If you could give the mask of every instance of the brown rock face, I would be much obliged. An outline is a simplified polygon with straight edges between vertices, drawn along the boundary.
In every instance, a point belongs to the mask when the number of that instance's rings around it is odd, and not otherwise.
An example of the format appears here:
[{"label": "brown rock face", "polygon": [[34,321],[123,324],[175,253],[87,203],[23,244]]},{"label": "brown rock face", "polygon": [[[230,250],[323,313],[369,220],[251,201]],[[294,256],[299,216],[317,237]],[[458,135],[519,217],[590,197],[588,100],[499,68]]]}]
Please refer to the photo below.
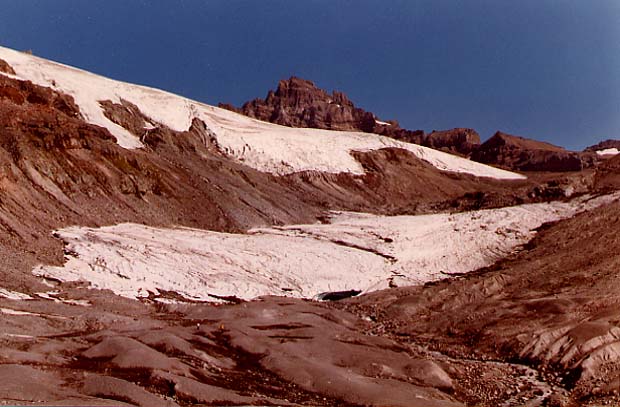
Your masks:
[{"label": "brown rock face", "polygon": [[609,191],[620,189],[620,155],[616,155],[603,162],[596,170],[596,185],[600,190]]},{"label": "brown rock face", "polygon": [[[357,108],[353,104],[343,93],[335,91],[330,95],[323,90],[318,88],[310,81],[295,77],[280,81],[275,91],[270,91],[265,99],[256,99],[246,103],[239,109],[232,109],[248,116],[261,120],[291,127],[306,127],[336,130],[364,131],[369,132],[373,131],[375,124],[375,118],[373,114]],[[220,104],[220,107],[230,108],[230,105]]]},{"label": "brown rock face", "polygon": [[571,152],[554,145],[504,133],[498,132],[473,152],[471,158],[475,161],[499,166],[513,170],[526,171],[551,171],[555,172],[574,171],[579,171],[589,166],[586,158],[575,152]]},{"label": "brown rock face", "polygon": [[13,69],[7,62],[2,59],[0,59],[0,72],[2,72],[10,74],[15,75],[15,71]]},{"label": "brown rock face", "polygon": [[355,106],[343,92],[333,91],[331,95],[316,86],[313,82],[295,77],[280,81],[275,91],[269,91],[265,99],[255,99],[244,104],[240,109],[228,104],[219,103],[219,107],[234,111],[257,119],[291,127],[302,127],[346,131],[359,131],[373,133],[407,142],[414,143],[459,154],[468,155],[474,146],[480,144],[480,138],[474,130],[460,128],[451,130],[435,132],[427,135],[421,130],[409,130],[401,128],[396,120],[380,121],[376,115]]},{"label": "brown rock face", "polygon": [[455,129],[440,131],[434,131],[427,135],[424,141],[423,145],[440,150],[445,150],[452,153],[458,153],[468,155],[480,145],[480,136],[475,130],[466,128],[455,128]]}]

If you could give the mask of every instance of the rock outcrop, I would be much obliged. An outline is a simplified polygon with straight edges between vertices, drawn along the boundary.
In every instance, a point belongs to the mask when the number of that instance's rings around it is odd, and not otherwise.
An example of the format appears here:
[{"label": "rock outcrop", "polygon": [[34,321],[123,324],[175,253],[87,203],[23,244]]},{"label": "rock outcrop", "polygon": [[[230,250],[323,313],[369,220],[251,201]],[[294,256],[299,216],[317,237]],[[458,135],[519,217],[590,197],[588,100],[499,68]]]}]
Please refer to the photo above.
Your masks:
[{"label": "rock outcrop", "polygon": [[588,155],[572,152],[551,144],[504,133],[498,131],[494,136],[474,150],[471,157],[473,161],[494,165],[513,170],[524,171],[549,171],[554,172],[579,171],[590,166],[593,158]]},{"label": "rock outcrop", "polygon": [[471,154],[475,149],[479,147],[481,141],[479,135],[475,130],[466,128],[455,128],[455,129],[440,131],[434,131],[427,135],[423,141],[423,145],[440,150],[444,150],[451,153],[455,153],[467,155]]},{"label": "rock outcrop", "polygon": [[0,72],[9,73],[7,74],[15,75],[15,71],[13,69],[7,62],[2,59],[0,59]]},{"label": "rock outcrop", "polygon": [[330,94],[310,81],[295,77],[279,81],[277,89],[269,91],[265,99],[258,98],[246,103],[240,108],[227,104],[219,103],[220,107],[260,120],[291,127],[302,127],[344,131],[358,131],[378,134],[406,142],[413,143],[439,150],[468,157],[475,161],[517,171],[542,171],[555,172],[578,171],[596,165],[600,160],[595,151],[610,148],[620,148],[620,141],[608,140],[591,147],[582,152],[572,152],[551,144],[528,139],[499,132],[482,145],[480,137],[475,130],[467,128],[457,128],[426,133],[422,130],[410,130],[402,128],[396,120],[381,120],[374,114],[358,107],[342,92],[334,91]]},{"label": "rock outcrop", "polygon": [[331,95],[315,86],[313,82],[295,77],[280,81],[275,91],[269,91],[265,99],[255,99],[246,103],[237,111],[251,117],[270,122],[291,127],[306,127],[337,130],[363,131],[372,132],[375,125],[375,118],[373,114],[358,108],[341,92],[334,91]]},{"label": "rock outcrop", "polygon": [[599,190],[606,191],[611,191],[620,189],[620,154],[611,157],[600,164],[596,170],[595,181],[595,185]]}]

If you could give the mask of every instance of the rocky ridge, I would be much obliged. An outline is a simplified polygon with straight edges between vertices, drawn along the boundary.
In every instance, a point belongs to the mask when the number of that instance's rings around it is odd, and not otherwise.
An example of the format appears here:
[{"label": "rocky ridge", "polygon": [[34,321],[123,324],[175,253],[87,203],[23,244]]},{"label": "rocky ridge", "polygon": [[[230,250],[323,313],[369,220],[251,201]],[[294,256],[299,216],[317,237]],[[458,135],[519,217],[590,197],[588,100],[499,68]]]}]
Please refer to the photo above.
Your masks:
[{"label": "rocky ridge", "polygon": [[471,159],[475,161],[521,171],[548,171],[555,172],[578,171],[593,166],[597,159],[593,153],[581,153],[568,151],[560,147],[548,143],[533,140],[500,132],[496,134],[473,151]]},{"label": "rocky ridge", "polygon": [[[427,133],[422,130],[409,130],[401,128],[396,120],[380,120],[376,115],[355,106],[343,92],[335,91],[330,94],[316,86],[313,82],[292,76],[287,80],[280,80],[275,91],[270,89],[265,99],[258,98],[243,104],[240,109],[228,104],[220,104],[219,106],[260,120],[291,127],[303,127],[338,130],[349,130],[373,133],[468,157],[475,161],[517,171],[537,171],[560,172],[578,171],[597,165],[598,159],[591,148],[583,152],[572,152],[547,143],[499,132],[482,144],[479,135],[474,129],[458,128]],[[599,144],[598,149],[616,147],[618,143],[612,140]]]}]

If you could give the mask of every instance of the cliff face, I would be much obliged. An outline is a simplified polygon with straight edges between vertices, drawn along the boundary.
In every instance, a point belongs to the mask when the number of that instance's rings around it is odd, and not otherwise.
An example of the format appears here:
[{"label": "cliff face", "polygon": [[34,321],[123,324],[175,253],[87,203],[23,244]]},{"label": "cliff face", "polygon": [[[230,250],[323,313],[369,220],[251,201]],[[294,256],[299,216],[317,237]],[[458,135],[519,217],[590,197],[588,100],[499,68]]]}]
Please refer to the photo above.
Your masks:
[{"label": "cliff face", "polygon": [[336,130],[347,130],[372,132],[375,125],[375,118],[373,114],[358,108],[341,92],[334,91],[331,95],[315,86],[312,82],[294,77],[280,81],[275,91],[269,91],[265,99],[255,99],[246,103],[239,109],[232,108],[228,105],[220,105],[253,118],[291,127],[306,127]]},{"label": "cliff face", "polygon": [[448,152],[469,155],[479,146],[481,141],[479,135],[475,130],[466,128],[455,128],[455,129],[440,131],[433,131],[425,137],[424,144],[429,147],[440,150],[444,150]]},{"label": "cliff face", "polygon": [[247,103],[242,107],[242,111],[249,116],[279,124],[291,127],[307,127],[338,130],[358,130],[370,132],[374,127],[374,115],[361,109],[355,107],[351,101],[341,92],[333,92],[331,96],[323,90],[317,88],[312,82],[293,77],[288,80],[281,80],[276,91],[270,91],[265,100],[257,99]]}]

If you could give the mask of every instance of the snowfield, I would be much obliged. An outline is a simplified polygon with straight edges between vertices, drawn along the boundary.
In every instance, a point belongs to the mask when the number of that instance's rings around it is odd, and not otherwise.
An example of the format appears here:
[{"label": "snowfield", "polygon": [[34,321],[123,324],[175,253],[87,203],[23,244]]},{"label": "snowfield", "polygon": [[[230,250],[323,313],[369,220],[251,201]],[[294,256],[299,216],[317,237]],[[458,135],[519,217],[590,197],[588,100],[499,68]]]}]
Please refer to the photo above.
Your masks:
[{"label": "snowfield", "polygon": [[310,298],[327,291],[361,290],[366,292],[394,286],[419,284],[474,270],[491,264],[530,240],[541,223],[562,219],[619,198],[620,193],[591,199],[584,197],[565,203],[559,202],[526,205],[461,213],[387,217],[356,213],[335,213],[330,224],[296,225],[273,228],[252,229],[247,235],[222,233],[186,228],[157,228],[134,224],[122,224],[99,228],[71,227],[56,232],[65,241],[67,252],[72,253],[63,267],[39,266],[32,271],[37,275],[66,281],[85,280],[94,288],[109,289],[120,295],[133,298],[171,291],[189,299],[211,301],[223,296],[234,296],[248,300],[263,295],[283,295]]},{"label": "snowfield", "polygon": [[391,126],[391,123],[389,123],[384,121],[376,120],[375,118],[375,123],[381,125]]},{"label": "snowfield", "polygon": [[620,151],[616,148],[610,148],[606,149],[598,150],[597,149],[596,154],[600,156],[605,156],[616,155],[620,153]]},{"label": "snowfield", "polygon": [[158,123],[177,131],[186,131],[195,117],[204,121],[214,134],[221,149],[232,158],[258,170],[280,175],[309,170],[335,173],[346,172],[363,175],[363,167],[351,156],[350,151],[368,151],[391,147],[405,149],[442,170],[503,179],[524,179],[523,175],[502,170],[432,149],[372,134],[355,132],[341,132],[313,129],[295,129],[255,120],[236,113],[197,102],[160,90],[113,80],[24,53],[0,47],[0,58],[8,62],[15,70],[17,78],[31,81],[36,84],[49,87],[72,96],[86,121],[107,128],[117,139],[120,146],[127,148],[138,148],[142,146],[139,138],[106,118],[99,102],[107,100],[117,103],[126,100],[136,105],[154,123]]}]

